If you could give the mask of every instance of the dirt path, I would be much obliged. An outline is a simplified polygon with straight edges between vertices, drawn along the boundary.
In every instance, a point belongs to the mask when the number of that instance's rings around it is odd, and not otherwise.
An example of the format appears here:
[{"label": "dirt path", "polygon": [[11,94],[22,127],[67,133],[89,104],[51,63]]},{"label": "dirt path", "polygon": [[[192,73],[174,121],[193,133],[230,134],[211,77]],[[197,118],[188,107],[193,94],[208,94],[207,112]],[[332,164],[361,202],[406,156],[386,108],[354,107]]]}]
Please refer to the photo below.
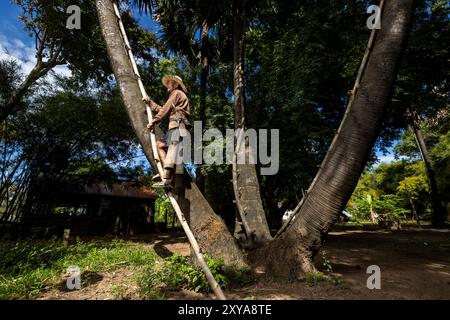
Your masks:
[{"label": "dirt path", "polygon": [[[341,275],[353,293],[353,297],[388,299],[450,299],[450,231],[413,229],[413,230],[393,232],[341,232],[331,234],[325,249],[329,254],[333,267],[334,272]],[[381,290],[368,290],[366,284],[367,277],[366,270],[368,265],[378,265],[381,270]]]},{"label": "dirt path", "polygon": [[[262,280],[249,287],[227,290],[226,294],[229,299],[253,298],[258,299],[450,299],[450,230],[418,229],[410,229],[401,231],[342,231],[330,233],[323,249],[325,259],[331,263],[333,274],[341,279],[337,285],[328,280],[312,286],[304,282],[285,284],[281,284]],[[130,271],[125,269],[101,275],[101,280],[77,292],[50,292],[43,294],[42,299],[134,299],[138,298],[134,284],[130,281],[131,277]],[[184,236],[178,235],[166,235],[140,240],[152,247],[162,257],[175,253],[189,255],[189,247]],[[378,265],[381,270],[381,290],[369,290],[366,285],[368,275],[366,271],[369,265]],[[187,291],[181,291],[168,295],[172,299],[210,299],[211,295],[202,295]],[[317,265],[322,269],[323,258],[321,253]]]},{"label": "dirt path", "polygon": [[[252,287],[240,292],[236,291],[231,293],[233,298],[243,298],[247,296],[253,296],[259,299],[450,299],[450,231],[411,229],[412,230],[391,232],[385,231],[355,231],[331,232],[323,249],[325,253],[325,258],[330,261],[334,274],[340,277],[342,283],[337,285],[327,282],[314,286],[309,286],[305,283],[283,284],[267,283]],[[381,290],[369,290],[366,285],[367,279],[370,275],[366,273],[367,267],[371,265],[379,265],[381,272]],[[320,264],[324,261],[321,256],[318,260],[318,267],[323,269]]]}]

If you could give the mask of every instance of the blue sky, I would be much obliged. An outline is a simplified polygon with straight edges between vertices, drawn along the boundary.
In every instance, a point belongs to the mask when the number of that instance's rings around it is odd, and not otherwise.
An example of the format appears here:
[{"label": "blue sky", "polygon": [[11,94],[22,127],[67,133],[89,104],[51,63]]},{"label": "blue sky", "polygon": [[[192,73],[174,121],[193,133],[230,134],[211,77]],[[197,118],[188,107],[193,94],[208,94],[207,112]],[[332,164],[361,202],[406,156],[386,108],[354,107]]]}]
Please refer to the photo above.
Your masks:
[{"label": "blue sky", "polygon": [[[0,0],[0,58],[14,58],[19,61],[22,66],[24,74],[27,74],[33,66],[35,61],[34,56],[34,44],[33,40],[23,29],[23,24],[18,18],[21,13],[20,7],[16,5],[10,0]],[[158,25],[152,18],[147,15],[141,15],[137,10],[133,10],[138,20],[142,27],[155,33],[158,33],[159,29]],[[66,74],[69,72],[63,67],[59,67],[55,70],[60,73]]]},{"label": "blue sky", "polygon": [[4,0],[0,2],[0,32],[11,37],[17,38],[23,41],[27,41],[28,36],[21,28],[21,24],[17,17],[20,15],[20,11],[17,5],[12,5],[10,0]]},{"label": "blue sky", "polygon": [[[22,28],[23,27],[22,23],[18,18],[21,12],[18,6],[14,5],[11,0],[0,0],[0,59],[9,58],[13,58],[19,61],[25,74],[29,72],[33,66],[35,61],[34,54],[34,45],[33,41]],[[140,15],[136,10],[135,12],[140,24],[145,28],[157,33],[158,31],[158,24],[148,16]],[[377,152],[380,162],[390,162],[394,160],[392,147],[386,155]],[[66,67],[60,66],[55,71],[62,74],[71,74]]]},{"label": "blue sky", "polygon": [[[22,25],[18,18],[21,12],[18,6],[13,4],[11,0],[0,0],[0,32],[8,34],[10,36],[16,37],[24,41],[25,41],[28,36],[22,29]],[[137,10],[133,10],[138,18],[141,25],[147,29],[149,29],[154,32],[157,32],[159,28],[157,23],[152,19],[148,16],[141,15]]]}]

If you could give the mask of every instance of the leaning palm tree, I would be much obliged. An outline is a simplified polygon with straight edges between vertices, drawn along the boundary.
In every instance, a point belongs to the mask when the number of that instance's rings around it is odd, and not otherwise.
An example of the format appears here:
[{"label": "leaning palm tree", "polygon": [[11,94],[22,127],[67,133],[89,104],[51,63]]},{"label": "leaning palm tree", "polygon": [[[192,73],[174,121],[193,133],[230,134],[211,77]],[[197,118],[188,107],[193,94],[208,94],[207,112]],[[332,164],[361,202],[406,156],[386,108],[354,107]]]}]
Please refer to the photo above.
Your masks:
[{"label": "leaning palm tree", "polygon": [[373,32],[360,73],[347,109],[340,126],[330,147],[293,223],[284,233],[261,252],[264,263],[275,272],[300,276],[305,272],[314,271],[313,259],[323,243],[326,235],[346,205],[356,186],[380,131],[382,122],[391,98],[401,57],[406,45],[414,13],[414,0],[389,0],[384,2],[381,21],[381,29]]}]

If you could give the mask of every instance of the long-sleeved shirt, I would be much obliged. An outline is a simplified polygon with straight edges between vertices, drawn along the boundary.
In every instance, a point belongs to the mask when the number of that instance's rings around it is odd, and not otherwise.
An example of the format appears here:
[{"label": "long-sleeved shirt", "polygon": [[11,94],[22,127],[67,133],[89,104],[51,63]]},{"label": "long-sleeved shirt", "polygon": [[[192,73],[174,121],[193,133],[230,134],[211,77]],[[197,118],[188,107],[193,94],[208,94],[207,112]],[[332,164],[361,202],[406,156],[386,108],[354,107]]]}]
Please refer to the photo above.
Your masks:
[{"label": "long-sleeved shirt", "polygon": [[162,107],[154,102],[151,103],[150,107],[153,111],[158,113],[154,117],[154,121],[158,123],[163,119],[169,114],[169,129],[171,129],[179,127],[179,122],[177,121],[179,117],[183,117],[187,120],[189,120],[190,114],[190,108],[188,99],[186,95],[183,91],[179,90],[173,90],[169,95],[167,102]]}]

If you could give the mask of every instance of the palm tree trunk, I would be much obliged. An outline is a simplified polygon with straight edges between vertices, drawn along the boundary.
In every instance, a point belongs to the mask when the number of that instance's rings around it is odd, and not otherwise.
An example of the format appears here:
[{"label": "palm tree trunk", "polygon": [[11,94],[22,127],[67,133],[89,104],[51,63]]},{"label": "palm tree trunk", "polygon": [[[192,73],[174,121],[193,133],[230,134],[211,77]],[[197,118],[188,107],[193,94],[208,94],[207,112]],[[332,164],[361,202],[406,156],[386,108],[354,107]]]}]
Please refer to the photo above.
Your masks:
[{"label": "palm tree trunk", "polygon": [[[254,164],[237,164],[236,151],[233,160],[233,186],[237,208],[240,218],[236,224],[235,235],[239,237],[239,234],[246,233],[246,238],[250,245],[254,244],[261,244],[272,239],[268,226],[260,194],[259,184]],[[235,108],[235,129],[245,129],[245,118],[244,75],[244,40],[245,18],[245,1],[233,0],[233,29],[234,51],[234,86]]]},{"label": "palm tree trunk", "polygon": [[427,175],[430,189],[430,195],[432,204],[433,214],[433,219],[432,223],[433,227],[442,227],[445,221],[446,211],[441,201],[436,180],[429,153],[419,125],[419,121],[418,116],[415,112],[412,112],[409,117],[410,123],[415,135],[415,139],[421,155],[423,161],[425,165]]},{"label": "palm tree trunk", "polygon": [[205,126],[206,120],[206,95],[207,83],[209,72],[209,38],[208,34],[209,30],[208,24],[205,20],[202,25],[201,42],[201,76],[200,83],[201,87],[200,88],[200,119]]},{"label": "palm tree trunk", "polygon": [[413,220],[416,220],[418,225],[420,226],[420,219],[417,212],[414,202],[411,196],[409,199],[411,205],[413,216]]},{"label": "palm tree trunk", "polygon": [[[146,127],[148,121],[145,112],[145,108],[141,100],[142,96],[123,42],[111,0],[96,0],[96,6],[100,25],[107,48],[108,54],[116,80],[119,86],[120,93],[132,125],[147,158],[155,169],[156,165],[152,150],[149,133]],[[200,247],[212,257],[223,259],[226,265],[237,267],[245,267],[246,263],[237,243],[231,235],[220,217],[216,215],[195,184],[187,176],[177,175],[176,187],[174,194],[187,219]]]},{"label": "palm tree trunk", "polygon": [[381,28],[377,33],[360,84],[355,93],[353,104],[347,109],[346,113],[317,175],[296,218],[288,230],[257,256],[264,257],[266,267],[276,273],[287,274],[294,278],[302,278],[305,272],[315,271],[314,258],[324,242],[325,236],[344,208],[356,186],[380,131],[383,117],[388,106],[395,82],[400,60],[406,45],[414,11],[414,0],[385,1],[381,24]]},{"label": "palm tree trunk", "polygon": [[[208,25],[205,20],[202,25],[201,44],[201,63],[200,86],[200,110],[199,114],[200,120],[205,128],[206,125],[206,103],[207,83],[209,72],[209,38],[208,34],[209,30]],[[198,187],[203,194],[205,194],[205,182],[206,178],[199,169],[201,168],[199,166],[196,175],[196,182]]]}]

